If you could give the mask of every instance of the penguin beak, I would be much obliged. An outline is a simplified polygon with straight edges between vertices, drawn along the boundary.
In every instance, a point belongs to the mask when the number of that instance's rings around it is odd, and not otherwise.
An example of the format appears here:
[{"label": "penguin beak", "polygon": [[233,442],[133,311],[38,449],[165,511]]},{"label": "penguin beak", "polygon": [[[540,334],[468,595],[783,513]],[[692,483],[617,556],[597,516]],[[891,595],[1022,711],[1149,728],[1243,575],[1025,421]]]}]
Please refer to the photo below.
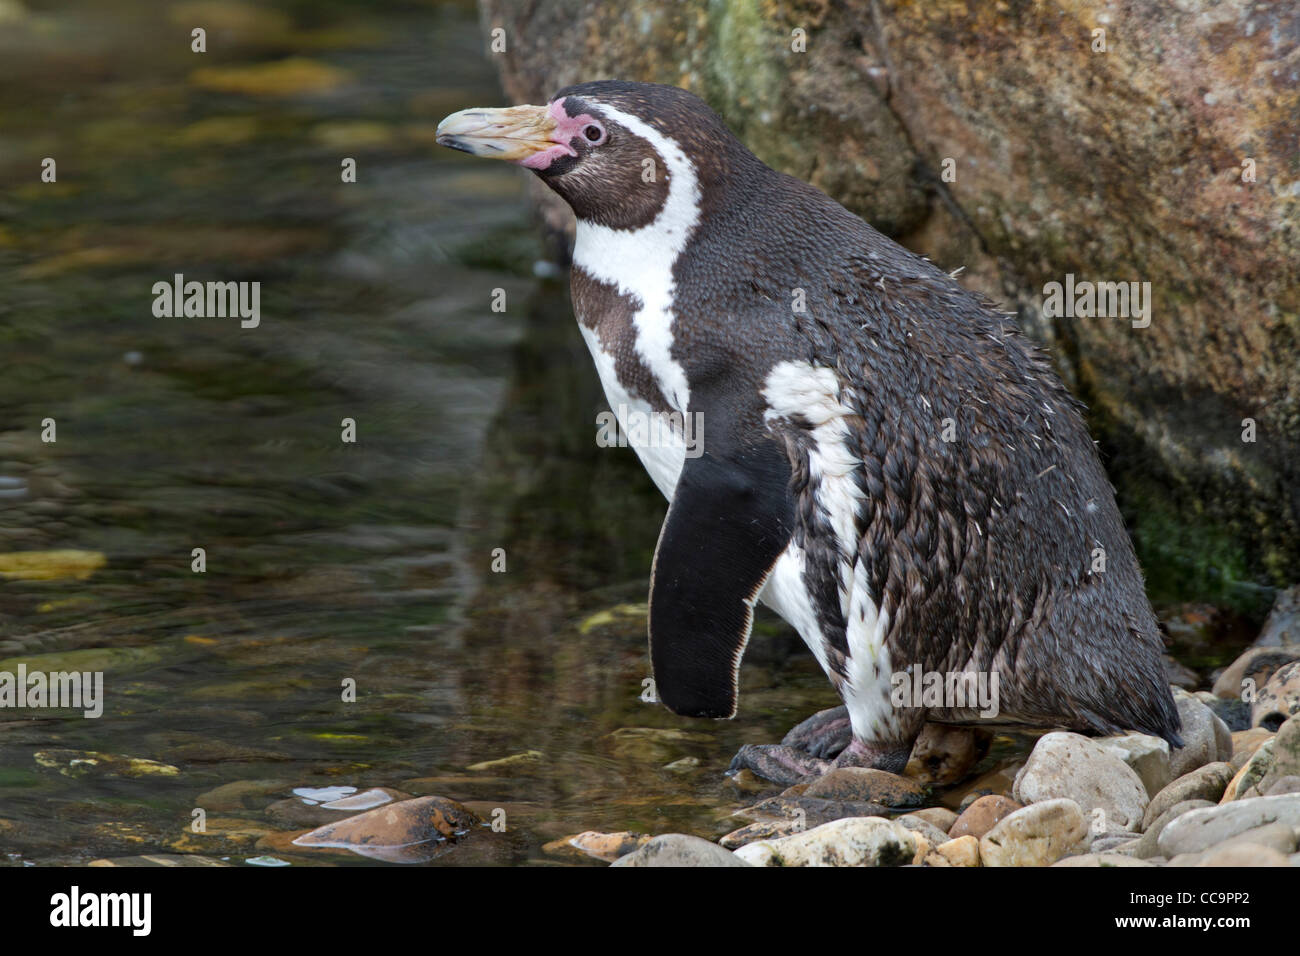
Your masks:
[{"label": "penguin beak", "polygon": [[436,130],[436,143],[482,157],[506,160],[530,166],[529,160],[559,146],[567,153],[575,154],[557,134],[560,125],[549,106],[522,105],[508,108],[473,108],[453,113],[441,121]]}]

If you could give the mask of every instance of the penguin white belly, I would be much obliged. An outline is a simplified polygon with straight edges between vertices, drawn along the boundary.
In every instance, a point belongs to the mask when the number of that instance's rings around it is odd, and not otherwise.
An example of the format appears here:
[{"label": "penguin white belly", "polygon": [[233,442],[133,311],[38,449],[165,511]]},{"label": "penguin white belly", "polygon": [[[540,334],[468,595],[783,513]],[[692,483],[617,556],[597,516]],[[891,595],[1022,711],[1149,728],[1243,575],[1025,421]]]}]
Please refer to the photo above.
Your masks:
[{"label": "penguin white belly", "polygon": [[[579,326],[593,359],[607,399],[625,435],[635,434],[628,419],[630,415],[639,415],[643,423],[650,423],[655,413],[649,403],[632,395],[616,376],[614,359],[602,349],[598,334],[581,321]],[[666,427],[655,429],[653,434],[666,440],[629,442],[652,480],[667,499],[671,500],[686,457],[686,444],[680,435]]]}]

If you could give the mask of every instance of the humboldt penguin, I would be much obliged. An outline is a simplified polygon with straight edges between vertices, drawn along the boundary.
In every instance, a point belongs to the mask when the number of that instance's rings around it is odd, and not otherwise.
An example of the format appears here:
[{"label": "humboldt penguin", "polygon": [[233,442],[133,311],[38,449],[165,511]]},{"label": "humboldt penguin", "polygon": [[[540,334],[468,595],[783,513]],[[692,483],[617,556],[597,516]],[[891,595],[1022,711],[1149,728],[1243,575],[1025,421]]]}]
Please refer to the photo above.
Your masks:
[{"label": "humboldt penguin", "polygon": [[[1095,735],[1137,730],[1181,746],[1179,719],[1164,670],[1162,639],[1113,493],[1075,398],[1010,318],[935,265],[890,240],[820,191],[761,163],[697,96],[671,86],[603,80],[567,87],[545,105],[460,111],[442,120],[435,137],[443,146],[524,166],[568,203],[577,218],[570,291],[576,315],[611,407],[626,430],[631,415],[666,423],[674,439],[633,444],[649,475],[670,502],[650,572],[649,646],[657,697],[680,715],[730,719],[737,711],[739,669],[758,600],[772,608],[801,634],[845,704],[797,726],[781,745],[745,746],[732,764],[784,782],[844,765],[902,771],[924,722],[969,723],[990,717],[973,700],[900,694],[937,674],[948,691],[969,677],[986,678],[997,691],[995,723],[1068,728]],[[685,431],[702,424],[695,454]]]}]

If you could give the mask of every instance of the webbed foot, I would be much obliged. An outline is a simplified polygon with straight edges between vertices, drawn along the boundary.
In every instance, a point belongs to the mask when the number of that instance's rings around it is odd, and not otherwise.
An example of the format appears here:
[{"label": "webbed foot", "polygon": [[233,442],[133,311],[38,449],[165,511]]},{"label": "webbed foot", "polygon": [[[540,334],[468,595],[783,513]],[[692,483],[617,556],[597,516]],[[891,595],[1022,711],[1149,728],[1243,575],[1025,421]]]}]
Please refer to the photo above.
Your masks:
[{"label": "webbed foot", "polygon": [[747,769],[763,778],[784,786],[790,786],[809,776],[819,776],[832,767],[829,761],[816,757],[801,749],[783,744],[765,745],[743,745],[733,759],[727,773],[731,774]]},{"label": "webbed foot", "polygon": [[847,748],[852,738],[852,732],[847,707],[843,705],[818,712],[792,728],[781,741],[782,745],[794,747],[819,758],[829,760]]}]

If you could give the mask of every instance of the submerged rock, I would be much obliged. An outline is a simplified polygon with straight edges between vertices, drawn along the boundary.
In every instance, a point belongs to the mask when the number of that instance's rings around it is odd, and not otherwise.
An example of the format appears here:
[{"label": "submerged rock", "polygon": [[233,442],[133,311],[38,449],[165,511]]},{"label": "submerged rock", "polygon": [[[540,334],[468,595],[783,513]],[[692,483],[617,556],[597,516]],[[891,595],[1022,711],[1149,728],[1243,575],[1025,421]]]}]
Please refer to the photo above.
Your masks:
[{"label": "submerged rock", "polygon": [[502,758],[475,763],[465,768],[471,772],[482,772],[505,771],[519,772],[535,768],[539,768],[544,764],[545,756],[541,751],[530,750]]},{"label": "submerged rock", "polygon": [[33,757],[39,766],[55,769],[65,776],[99,775],[129,777],[176,776],[180,774],[179,768],[148,759],[93,751],[61,750],[37,751]]},{"label": "submerged rock", "polygon": [[627,831],[611,833],[591,831],[581,833],[550,842],[543,846],[543,851],[551,855],[572,858],[576,857],[592,859],[612,863],[646,845],[652,839],[646,835]]},{"label": "submerged rock", "polygon": [[391,804],[331,823],[301,835],[292,841],[294,845],[302,847],[346,849],[360,855],[392,862],[423,862],[431,859],[444,849],[448,841],[463,837],[480,824],[480,820],[459,803],[442,797],[420,797]]},{"label": "submerged rock", "polygon": [[269,797],[277,793],[282,793],[289,789],[288,782],[275,780],[240,780],[224,784],[199,795],[196,799],[195,805],[207,811],[226,811],[244,809],[257,809],[264,805]]}]

